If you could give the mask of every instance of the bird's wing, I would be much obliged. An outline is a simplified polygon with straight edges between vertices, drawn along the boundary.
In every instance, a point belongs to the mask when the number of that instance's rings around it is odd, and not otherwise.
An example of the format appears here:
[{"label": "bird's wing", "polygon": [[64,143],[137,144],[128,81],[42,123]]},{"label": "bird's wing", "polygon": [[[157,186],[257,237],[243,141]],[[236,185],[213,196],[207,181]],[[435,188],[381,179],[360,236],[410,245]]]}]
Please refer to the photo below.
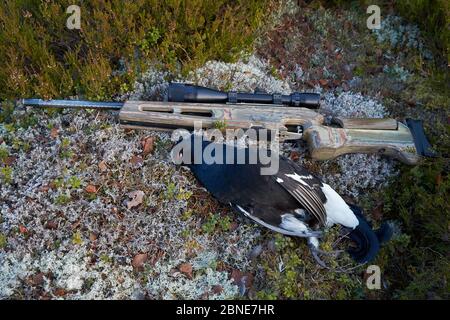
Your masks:
[{"label": "bird's wing", "polygon": [[[251,210],[247,208],[244,208],[238,205],[229,204],[236,210],[240,212],[260,225],[265,227],[271,230],[285,235],[301,237],[322,237],[322,231],[314,231],[309,229],[305,230],[296,230],[283,228],[282,224],[277,226],[277,225],[269,223],[258,217],[250,212]],[[297,221],[297,223],[299,222],[301,221]]]},{"label": "bird's wing", "polygon": [[311,214],[316,218],[321,226],[325,225],[327,217],[325,208],[323,204],[323,200],[324,196],[320,188],[321,182],[316,177],[305,171],[298,173],[296,171],[288,172],[281,170],[277,174],[272,177],[292,196]]}]

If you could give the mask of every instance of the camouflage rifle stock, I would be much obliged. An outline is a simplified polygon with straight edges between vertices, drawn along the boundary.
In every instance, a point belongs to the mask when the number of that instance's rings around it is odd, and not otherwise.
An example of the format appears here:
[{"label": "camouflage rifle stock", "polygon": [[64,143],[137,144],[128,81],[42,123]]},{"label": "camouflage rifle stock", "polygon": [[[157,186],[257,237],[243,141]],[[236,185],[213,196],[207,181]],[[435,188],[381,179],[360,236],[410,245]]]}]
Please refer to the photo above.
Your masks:
[{"label": "camouflage rifle stock", "polygon": [[224,92],[196,86],[181,84],[170,84],[167,101],[128,101],[124,103],[112,102],[96,102],[69,100],[55,100],[25,99],[21,101],[25,106],[44,107],[111,109],[119,110],[119,122],[124,128],[138,129],[171,130],[181,128],[192,130],[196,123],[201,123],[203,129],[214,128],[219,124],[226,129],[240,129],[261,128],[278,132],[280,141],[301,139],[306,140],[311,157],[318,160],[328,160],[347,153],[377,153],[389,156],[411,165],[416,164],[422,156],[433,156],[429,150],[430,146],[424,134],[421,122],[417,120],[408,120],[404,123],[393,119],[357,119],[337,118],[333,119],[333,126],[324,126],[324,116],[311,109],[319,107],[319,95],[310,93],[295,93],[291,95],[284,95],[260,93],[248,93]]}]

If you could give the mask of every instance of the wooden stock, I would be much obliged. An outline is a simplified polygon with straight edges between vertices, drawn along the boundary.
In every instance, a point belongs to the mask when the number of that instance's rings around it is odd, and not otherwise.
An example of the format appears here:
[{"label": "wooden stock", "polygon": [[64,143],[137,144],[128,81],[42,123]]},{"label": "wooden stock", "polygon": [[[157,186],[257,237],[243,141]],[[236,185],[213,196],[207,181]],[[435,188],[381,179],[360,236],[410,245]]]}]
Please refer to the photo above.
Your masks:
[{"label": "wooden stock", "polygon": [[226,128],[235,129],[263,128],[269,130],[279,130],[281,140],[287,140],[298,139],[302,137],[296,132],[289,132],[287,126],[302,126],[308,123],[322,124],[324,120],[323,116],[312,110],[307,108],[285,107],[273,105],[222,104],[187,103],[159,102],[127,101],[121,110],[119,116],[121,124],[127,128],[141,129],[148,128],[160,130],[170,130],[178,128],[186,128],[193,129],[196,122],[205,129],[225,126]]},{"label": "wooden stock", "polygon": [[[420,158],[416,151],[413,138],[408,127],[393,119],[356,119],[336,118],[332,120],[339,128],[322,125],[325,117],[310,109],[272,105],[234,104],[175,103],[169,102],[128,101],[124,105],[119,114],[121,125],[127,128],[140,129],[173,130],[179,128],[192,129],[196,126],[200,126],[204,129],[213,128],[241,129],[262,128],[269,130],[279,130],[279,141],[302,139],[306,141],[312,158],[319,160],[328,160],[343,154],[354,153],[375,153],[387,155],[408,164],[416,164]],[[302,126],[303,134],[296,131],[296,126]]]},{"label": "wooden stock", "polygon": [[303,138],[307,141],[311,157],[318,160],[327,160],[332,159],[344,154],[353,153],[372,153],[390,156],[410,165],[416,164],[420,158],[416,151],[413,138],[408,127],[397,121],[397,130],[377,129],[356,129],[338,128],[316,125],[309,127],[305,132]]}]

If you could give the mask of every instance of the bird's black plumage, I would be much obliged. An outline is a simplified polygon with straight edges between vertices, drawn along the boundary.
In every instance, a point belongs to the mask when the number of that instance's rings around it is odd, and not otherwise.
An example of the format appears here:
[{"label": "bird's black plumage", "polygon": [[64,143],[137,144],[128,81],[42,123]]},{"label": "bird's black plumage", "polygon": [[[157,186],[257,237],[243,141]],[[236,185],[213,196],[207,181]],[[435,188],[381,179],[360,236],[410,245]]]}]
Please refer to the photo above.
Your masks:
[{"label": "bird's black plumage", "polygon": [[[279,157],[279,170],[273,175],[261,175],[261,168],[269,166],[261,164],[257,149],[253,148],[240,149],[232,145],[213,143],[214,148],[210,154],[215,157],[215,152],[222,152],[222,159],[233,159],[230,164],[209,163],[203,159],[203,152],[212,142],[203,140],[201,136],[192,135],[182,152],[190,154],[187,158],[193,163],[195,139],[202,139],[200,146],[201,162],[186,164],[204,187],[220,202],[230,205],[237,210],[258,223],[275,231],[290,235],[309,237],[316,237],[320,235],[322,227],[326,226],[328,218],[325,208],[330,200],[324,193],[324,185],[320,179],[289,159],[283,157]],[[366,262],[374,257],[379,248],[378,240],[370,227],[354,217],[355,225],[351,227],[356,229],[353,239],[359,244],[358,253],[352,255],[358,262]],[[238,152],[243,152],[245,161],[238,163]],[[259,159],[255,164],[250,164],[250,159]],[[266,155],[270,155],[270,151],[265,149]],[[359,223],[363,229],[356,228]]]},{"label": "bird's black plumage", "polygon": [[[234,157],[234,164],[208,164],[204,163],[198,164],[188,164],[195,176],[201,183],[216,199],[225,204],[230,204],[237,208],[239,207],[250,213],[252,217],[256,217],[269,224],[275,226],[279,226],[282,222],[282,215],[288,213],[296,215],[296,210],[305,208],[292,193],[295,192],[295,185],[289,185],[284,187],[275,180],[283,176],[285,181],[289,181],[282,175],[286,173],[298,172],[304,175],[310,175],[305,169],[288,161],[284,158],[281,158],[279,164],[279,172],[275,175],[261,175],[261,167],[265,166],[259,163],[255,164],[249,164],[249,159],[253,156],[252,152],[257,152],[255,149],[245,148],[245,163],[241,164],[237,164],[237,157],[238,153],[236,147],[224,144],[220,144],[219,148],[225,155],[233,153]],[[310,186],[316,192],[321,195],[321,200],[325,202],[325,197],[318,187],[322,184],[317,177],[311,175]],[[310,215],[304,219],[313,226],[319,222]],[[206,141],[202,141],[203,149],[212,142]],[[263,152],[270,154],[269,150]]]}]

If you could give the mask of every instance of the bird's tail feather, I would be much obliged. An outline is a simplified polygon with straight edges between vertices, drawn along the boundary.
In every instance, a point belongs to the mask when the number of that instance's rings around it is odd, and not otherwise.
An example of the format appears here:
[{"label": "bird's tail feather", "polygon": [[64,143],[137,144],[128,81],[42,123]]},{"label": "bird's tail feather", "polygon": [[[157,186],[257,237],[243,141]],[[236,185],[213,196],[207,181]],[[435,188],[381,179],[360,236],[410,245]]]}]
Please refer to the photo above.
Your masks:
[{"label": "bird's tail feather", "polygon": [[349,205],[352,210],[357,218],[359,222],[358,226],[350,232],[349,237],[356,245],[356,247],[348,249],[349,253],[356,262],[361,263],[366,263],[372,261],[376,256],[380,248],[380,240],[378,236],[382,237],[384,233],[380,231],[379,236],[372,228],[368,222],[364,217],[359,207],[353,205]]}]

